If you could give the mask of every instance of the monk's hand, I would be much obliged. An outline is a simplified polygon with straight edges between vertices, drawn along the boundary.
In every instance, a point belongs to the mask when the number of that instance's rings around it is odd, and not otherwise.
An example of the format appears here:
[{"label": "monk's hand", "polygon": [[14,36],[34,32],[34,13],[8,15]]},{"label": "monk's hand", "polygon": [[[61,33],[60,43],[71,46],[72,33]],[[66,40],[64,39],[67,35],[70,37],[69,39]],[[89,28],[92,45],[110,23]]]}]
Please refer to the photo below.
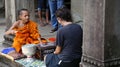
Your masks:
[{"label": "monk's hand", "polygon": [[41,42],[38,44],[42,45],[42,43],[41,38],[39,38],[37,39]]},{"label": "monk's hand", "polygon": [[6,35],[10,34],[10,31],[6,31],[5,34]]},{"label": "monk's hand", "polygon": [[15,34],[19,31],[14,30],[11,30],[11,34]]},{"label": "monk's hand", "polygon": [[18,31],[14,31],[15,35]]}]

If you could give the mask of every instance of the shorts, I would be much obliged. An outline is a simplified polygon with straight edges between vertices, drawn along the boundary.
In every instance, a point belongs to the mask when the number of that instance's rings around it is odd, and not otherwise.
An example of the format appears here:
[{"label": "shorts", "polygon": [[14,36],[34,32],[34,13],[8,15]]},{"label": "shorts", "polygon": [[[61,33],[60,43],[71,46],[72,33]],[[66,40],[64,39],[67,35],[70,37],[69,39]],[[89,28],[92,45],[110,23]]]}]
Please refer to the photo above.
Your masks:
[{"label": "shorts", "polygon": [[38,0],[38,10],[46,9],[47,11],[49,9],[48,0]]}]

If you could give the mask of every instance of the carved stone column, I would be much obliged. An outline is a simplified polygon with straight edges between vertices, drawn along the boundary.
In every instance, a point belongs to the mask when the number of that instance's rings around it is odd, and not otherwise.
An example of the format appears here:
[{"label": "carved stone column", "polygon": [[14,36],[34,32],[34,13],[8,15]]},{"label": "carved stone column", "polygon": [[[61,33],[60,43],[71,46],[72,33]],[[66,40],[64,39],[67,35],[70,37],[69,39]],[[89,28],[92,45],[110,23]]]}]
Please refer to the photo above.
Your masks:
[{"label": "carved stone column", "polygon": [[84,67],[120,67],[120,36],[120,7],[119,9],[120,3],[119,5],[120,1],[120,0],[84,0],[84,19],[83,26],[84,24],[83,28],[84,30],[83,35],[84,33],[83,40],[83,55],[82,62]]},{"label": "carved stone column", "polygon": [[[17,0],[5,0],[5,11],[6,25],[6,29],[7,31],[16,20],[16,6],[14,5],[16,5],[15,1]],[[4,35],[4,40],[3,44],[6,48],[7,47],[12,45],[14,35]]]},{"label": "carved stone column", "polygon": [[11,9],[10,7],[11,11],[11,20],[13,24],[16,20],[16,5],[15,1],[17,0],[9,0],[11,1],[10,5],[11,3]]},{"label": "carved stone column", "polygon": [[[11,4],[11,0],[5,0],[5,12],[6,24],[6,30],[11,26],[12,22],[12,17],[13,19],[12,15],[11,10],[12,12],[11,7],[12,7]],[[15,4],[14,2],[13,4]],[[13,8],[13,10],[14,10],[14,9]]]}]

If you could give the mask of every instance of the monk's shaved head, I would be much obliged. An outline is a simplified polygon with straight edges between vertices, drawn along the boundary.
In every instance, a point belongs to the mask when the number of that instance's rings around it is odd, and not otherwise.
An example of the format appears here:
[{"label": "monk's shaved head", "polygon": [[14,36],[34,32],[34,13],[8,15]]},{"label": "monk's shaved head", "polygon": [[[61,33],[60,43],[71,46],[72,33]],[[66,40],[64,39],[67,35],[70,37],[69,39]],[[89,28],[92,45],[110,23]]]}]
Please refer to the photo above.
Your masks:
[{"label": "monk's shaved head", "polygon": [[20,14],[21,16],[23,11],[27,11],[28,13],[30,12],[26,9],[22,9],[18,11],[18,17]]}]

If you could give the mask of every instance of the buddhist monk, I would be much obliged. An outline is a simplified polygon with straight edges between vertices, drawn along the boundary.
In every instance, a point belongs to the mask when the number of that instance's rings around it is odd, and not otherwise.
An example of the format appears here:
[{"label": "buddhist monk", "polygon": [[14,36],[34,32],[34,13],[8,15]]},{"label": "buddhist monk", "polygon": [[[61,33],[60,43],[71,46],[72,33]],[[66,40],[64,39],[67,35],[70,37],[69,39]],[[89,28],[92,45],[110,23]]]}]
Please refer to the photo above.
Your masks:
[{"label": "buddhist monk", "polygon": [[13,23],[13,24],[8,31],[5,32],[6,35],[11,34],[15,34],[14,40],[12,46],[14,49],[15,47],[16,52],[19,52],[17,53],[21,52],[21,47],[26,44],[37,44],[41,43],[41,37],[37,28],[37,24],[34,22],[30,20],[30,18],[29,11],[26,9],[21,9],[18,13],[19,18],[20,19]]}]

